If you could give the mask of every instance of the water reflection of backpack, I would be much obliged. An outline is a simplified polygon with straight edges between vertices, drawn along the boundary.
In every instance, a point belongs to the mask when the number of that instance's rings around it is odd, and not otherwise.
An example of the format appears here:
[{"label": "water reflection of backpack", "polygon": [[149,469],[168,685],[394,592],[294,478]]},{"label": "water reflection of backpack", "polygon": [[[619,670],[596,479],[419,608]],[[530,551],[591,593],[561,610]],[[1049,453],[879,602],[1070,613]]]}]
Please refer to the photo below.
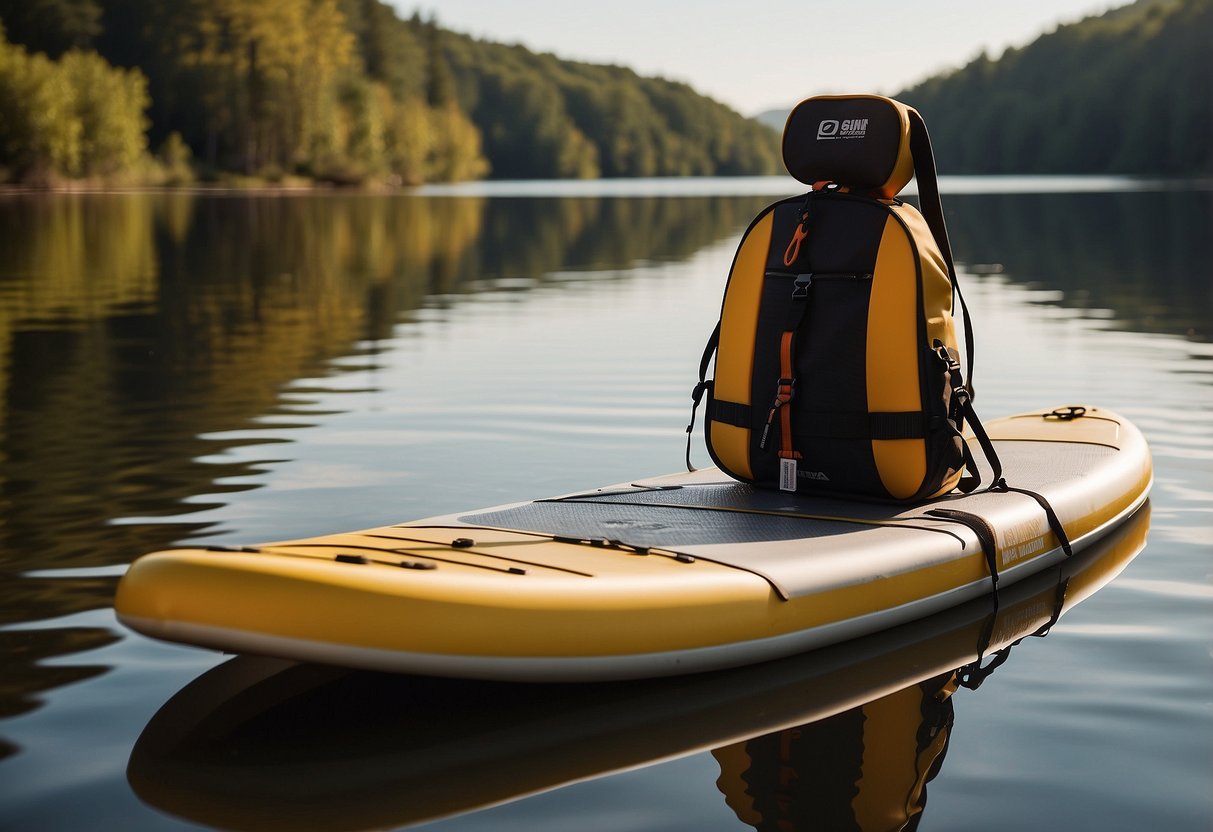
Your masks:
[{"label": "water reflection of backpack", "polygon": [[[741,240],[726,286],[720,321],[705,350],[694,405],[708,392],[705,435],[712,458],[731,477],[758,485],[814,494],[833,494],[905,501],[926,499],[958,488],[971,492],[980,482],[960,432],[966,421],[984,438],[970,406],[971,391],[962,380],[952,310],[958,288],[939,197],[933,155],[924,122],[915,110],[888,98],[861,95],[813,97],[802,102],[790,113],[783,136],[783,157],[790,174],[813,188],[805,195],[777,202],[755,219]],[[917,179],[922,213],[895,197],[914,175]],[[972,330],[961,298],[970,371],[972,366]],[[705,379],[713,352],[716,356],[715,379]]]},{"label": "water reflection of backpack", "polygon": [[788,832],[792,830],[853,830],[863,832],[917,829],[927,802],[927,785],[942,768],[954,719],[951,697],[956,688],[955,674],[945,674],[814,723],[783,730],[712,751],[722,771],[716,784],[739,819],[760,832]]}]

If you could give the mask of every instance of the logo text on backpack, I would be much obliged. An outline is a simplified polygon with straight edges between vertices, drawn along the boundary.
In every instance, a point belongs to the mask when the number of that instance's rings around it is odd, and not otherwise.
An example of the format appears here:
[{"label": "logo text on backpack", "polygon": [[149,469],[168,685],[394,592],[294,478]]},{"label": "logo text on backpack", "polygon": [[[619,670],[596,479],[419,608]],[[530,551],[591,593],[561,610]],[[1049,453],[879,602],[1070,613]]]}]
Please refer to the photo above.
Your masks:
[{"label": "logo text on backpack", "polygon": [[844,120],[830,119],[822,120],[819,124],[817,135],[818,140],[861,139],[865,137],[869,119],[848,119]]}]

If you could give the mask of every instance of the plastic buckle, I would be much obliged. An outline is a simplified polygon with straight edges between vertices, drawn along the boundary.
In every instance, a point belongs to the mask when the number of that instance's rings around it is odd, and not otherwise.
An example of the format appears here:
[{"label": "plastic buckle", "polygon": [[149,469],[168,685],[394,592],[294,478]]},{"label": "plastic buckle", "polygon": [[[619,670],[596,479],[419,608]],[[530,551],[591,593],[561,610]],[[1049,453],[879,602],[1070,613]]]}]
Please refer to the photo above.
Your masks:
[{"label": "plastic buckle", "polygon": [[954,357],[950,349],[936,338],[934,350],[937,355],[945,364],[950,371],[954,372],[960,369],[960,363],[958,358]]},{"label": "plastic buckle", "polygon": [[777,382],[777,401],[783,403],[789,402],[794,398],[796,378],[780,378]]}]

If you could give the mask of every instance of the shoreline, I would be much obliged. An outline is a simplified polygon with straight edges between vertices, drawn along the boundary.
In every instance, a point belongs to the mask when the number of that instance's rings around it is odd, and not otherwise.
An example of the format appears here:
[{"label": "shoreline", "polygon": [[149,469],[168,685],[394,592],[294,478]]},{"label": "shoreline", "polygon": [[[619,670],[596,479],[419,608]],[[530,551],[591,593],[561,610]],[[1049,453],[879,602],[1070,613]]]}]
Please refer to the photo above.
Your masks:
[{"label": "shoreline", "polygon": [[[110,184],[86,181],[52,185],[0,184],[0,196],[159,194],[229,195],[260,196],[349,195],[468,196],[693,196],[792,193],[804,191],[804,185],[786,174],[760,176],[601,177],[590,179],[483,179],[403,185],[380,183],[347,184],[305,180],[282,182],[225,181],[172,184]],[[943,194],[991,194],[1189,190],[1213,190],[1213,174],[1173,177],[1145,174],[951,174],[938,177]],[[911,183],[900,196],[917,196],[915,183]]]}]

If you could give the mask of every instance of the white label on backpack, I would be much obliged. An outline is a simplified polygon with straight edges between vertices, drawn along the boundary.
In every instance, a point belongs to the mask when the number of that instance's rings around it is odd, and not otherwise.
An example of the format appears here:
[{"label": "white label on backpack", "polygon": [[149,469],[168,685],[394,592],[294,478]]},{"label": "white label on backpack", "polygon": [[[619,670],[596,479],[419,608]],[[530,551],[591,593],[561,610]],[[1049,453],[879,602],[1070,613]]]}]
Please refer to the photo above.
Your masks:
[{"label": "white label on backpack", "polygon": [[865,137],[869,119],[857,119],[840,120],[830,119],[822,120],[819,124],[817,134],[817,140],[861,139]]},{"label": "white label on backpack", "polygon": [[782,458],[780,462],[779,486],[781,490],[795,492],[797,487],[797,460],[793,458]]}]

